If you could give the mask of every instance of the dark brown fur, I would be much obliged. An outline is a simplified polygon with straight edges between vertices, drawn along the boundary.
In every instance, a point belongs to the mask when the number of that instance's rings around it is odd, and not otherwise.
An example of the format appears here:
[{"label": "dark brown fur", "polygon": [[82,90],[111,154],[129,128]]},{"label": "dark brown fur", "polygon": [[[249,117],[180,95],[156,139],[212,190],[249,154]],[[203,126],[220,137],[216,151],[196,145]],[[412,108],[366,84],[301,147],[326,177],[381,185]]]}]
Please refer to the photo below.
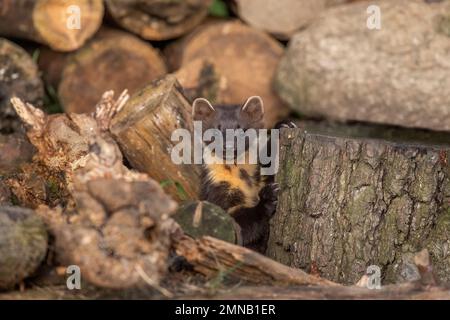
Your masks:
[{"label": "dark brown fur", "polygon": [[[201,199],[218,205],[228,212],[240,226],[243,245],[260,252],[265,252],[269,233],[269,221],[275,211],[277,202],[278,186],[273,183],[273,177],[262,177],[260,173],[260,166],[256,164],[211,164],[203,166]],[[246,130],[250,128],[259,129],[263,127],[263,117],[264,113],[261,98],[252,96],[243,106],[218,106],[212,107],[205,99],[196,99],[193,106],[193,120],[202,121],[203,130],[214,128],[220,130],[224,135],[226,129],[241,129]]]}]

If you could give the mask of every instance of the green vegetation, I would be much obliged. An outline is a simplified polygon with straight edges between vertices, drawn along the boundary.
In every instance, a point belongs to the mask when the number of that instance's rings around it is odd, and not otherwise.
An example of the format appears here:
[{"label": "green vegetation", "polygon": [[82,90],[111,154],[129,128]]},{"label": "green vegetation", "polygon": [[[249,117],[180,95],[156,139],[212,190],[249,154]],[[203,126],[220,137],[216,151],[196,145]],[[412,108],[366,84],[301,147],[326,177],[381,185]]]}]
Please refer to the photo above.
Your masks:
[{"label": "green vegetation", "polygon": [[210,8],[209,9],[209,13],[211,16],[224,18],[229,17],[230,13],[229,14],[229,10],[226,4],[223,0],[214,0]]}]

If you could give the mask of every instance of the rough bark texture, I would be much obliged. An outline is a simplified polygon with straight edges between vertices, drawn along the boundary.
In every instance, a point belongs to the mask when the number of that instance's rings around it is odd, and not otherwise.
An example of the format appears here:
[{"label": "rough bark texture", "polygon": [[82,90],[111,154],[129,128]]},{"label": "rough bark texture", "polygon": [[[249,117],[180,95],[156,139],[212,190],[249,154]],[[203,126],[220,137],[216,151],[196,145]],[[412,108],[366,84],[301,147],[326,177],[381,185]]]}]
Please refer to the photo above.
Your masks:
[{"label": "rough bark texture", "polygon": [[364,274],[368,265],[378,265],[381,269],[383,281],[389,283],[413,279],[419,273],[412,260],[414,253],[428,247],[439,281],[450,282],[449,228],[450,224],[450,147],[387,142],[382,140],[359,139],[347,138],[304,132],[300,129],[282,130],[280,146],[280,167],[277,177],[281,190],[277,212],[271,222],[271,231],[267,253],[269,257],[291,266],[318,272],[323,277],[346,284],[354,283]]},{"label": "rough bark texture", "polygon": [[20,122],[10,102],[11,97],[16,96],[39,107],[42,105],[44,93],[43,84],[39,76],[37,66],[27,52],[20,47],[5,39],[0,38],[0,132],[7,133],[17,130],[20,126]]},{"label": "rough bark texture", "polygon": [[10,288],[19,283],[24,279],[34,273],[43,260],[47,252],[47,247],[48,235],[43,221],[31,210],[18,207],[12,207],[4,206],[0,208],[0,290]]},{"label": "rough bark texture", "polygon": [[112,92],[106,92],[92,115],[76,114],[48,116],[31,105],[27,105],[18,99],[13,99],[13,104],[22,120],[26,123],[30,140],[38,150],[38,154],[34,159],[52,175],[64,172],[59,182],[64,190],[70,193],[65,195],[66,201],[73,198],[73,205],[51,209],[45,206],[40,206],[37,212],[47,223],[55,239],[54,249],[60,262],[67,265],[74,264],[79,266],[84,278],[89,282],[98,286],[110,288],[126,288],[149,285],[158,288],[160,280],[167,270],[167,259],[173,222],[169,217],[176,208],[176,203],[165,194],[160,186],[146,175],[131,171],[123,165],[123,158],[118,146],[109,134],[110,122],[112,118],[123,106],[129,97],[124,93],[115,101]]},{"label": "rough bark texture", "polygon": [[[449,70],[450,50],[449,32],[450,10],[450,1],[427,3],[421,0],[399,0],[397,1],[381,1],[359,2],[330,9],[319,21],[293,37],[286,54],[280,63],[275,82],[276,91],[294,109],[309,116],[320,116],[341,120],[355,120],[438,130],[450,130],[450,97],[446,89],[450,86]],[[366,12],[368,5],[378,5],[381,10],[381,30],[372,30],[367,27],[366,20],[370,17]]]},{"label": "rough bark texture", "polygon": [[[191,34],[168,48],[166,52],[170,67],[174,70],[181,68],[189,68],[188,72],[184,72],[184,76],[179,79],[182,86],[188,88],[198,87],[199,76],[204,68],[202,61],[212,64],[219,81],[217,81],[218,87],[215,91],[215,97],[210,101],[214,103],[237,104],[243,104],[249,96],[258,95],[262,97],[264,101],[266,126],[271,128],[279,120],[286,116],[288,111],[272,89],[272,82],[277,65],[284,51],[282,45],[264,33],[253,29],[239,22],[233,21],[231,22],[212,23],[200,27]],[[186,76],[189,72],[192,76]],[[195,60],[196,64],[192,64]]]},{"label": "rough bark texture", "polygon": [[[101,0],[73,0],[69,2],[57,0],[0,0],[0,35],[23,38],[35,41],[50,46],[52,49],[60,51],[72,51],[81,47],[98,29],[102,23],[104,10],[103,3]],[[72,23],[71,16],[75,17],[78,12],[70,11],[70,6],[76,6],[79,8],[80,24],[79,28]],[[70,28],[67,26],[74,26]]]},{"label": "rough bark texture", "polygon": [[[47,115],[41,110],[16,98],[11,100],[16,111],[27,130],[27,136],[37,151],[32,162],[22,165],[19,171],[6,179],[5,183],[10,187],[12,192],[20,205],[28,207],[35,208],[42,204],[52,207],[59,205],[64,207],[70,203],[72,199],[69,191],[72,187],[73,177],[73,172],[77,165],[89,152],[91,142],[93,145],[100,129],[103,133],[109,129],[110,118],[121,108],[128,98],[125,92],[115,101],[113,92],[106,92],[97,106],[96,112],[92,115],[80,114],[69,114]],[[117,162],[121,163],[122,158],[120,153]],[[111,147],[111,153],[115,149]],[[113,146],[118,149],[117,145]]]},{"label": "rough bark texture", "polygon": [[205,201],[191,201],[181,205],[177,212],[173,215],[173,219],[180,225],[185,233],[186,234],[194,238],[199,238],[203,236],[209,236],[232,243],[236,243],[240,242],[240,229],[239,227],[228,213],[218,206]]},{"label": "rough bark texture", "polygon": [[203,21],[207,16],[209,7],[212,2],[211,0],[190,0],[186,1],[172,0],[107,0],[106,3],[110,14],[117,23],[124,28],[148,40],[166,40],[178,37],[189,32]]},{"label": "rough bark texture", "polygon": [[105,91],[112,90],[116,92],[121,92],[127,88],[132,95],[147,84],[165,74],[167,70],[164,62],[158,51],[149,44],[132,35],[117,30],[103,29],[85,47],[67,58],[66,63],[62,71],[61,80],[58,89],[60,100],[66,112],[74,112],[78,113],[91,112],[95,110],[95,106],[99,98]]},{"label": "rough bark texture", "polygon": [[290,285],[318,285],[339,286],[330,281],[306,273],[300,270],[290,268],[249,249],[231,244],[211,237],[203,237],[197,240],[192,239],[183,235],[175,235],[173,245],[177,253],[185,258],[193,267],[195,271],[201,273],[209,278],[218,277],[223,280],[228,279],[239,280],[255,284]]},{"label": "rough bark texture", "polygon": [[192,133],[191,106],[184,96],[181,88],[175,77],[167,76],[142,90],[133,96],[124,107],[122,111],[115,116],[112,123],[111,131],[119,144],[124,155],[133,167],[139,171],[144,172],[157,181],[168,184],[167,191],[177,200],[197,199],[199,190],[200,178],[198,166],[186,164],[178,165],[173,162],[171,158],[172,149],[178,142],[171,141],[172,132],[178,128],[189,129]]}]

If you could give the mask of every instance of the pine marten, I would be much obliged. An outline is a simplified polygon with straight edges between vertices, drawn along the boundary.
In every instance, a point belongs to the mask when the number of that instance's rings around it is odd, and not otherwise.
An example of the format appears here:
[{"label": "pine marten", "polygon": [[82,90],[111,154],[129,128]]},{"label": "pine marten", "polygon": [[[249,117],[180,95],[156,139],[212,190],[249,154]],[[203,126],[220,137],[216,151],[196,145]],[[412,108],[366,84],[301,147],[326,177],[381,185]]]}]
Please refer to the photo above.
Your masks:
[{"label": "pine marten", "polygon": [[[213,164],[203,164],[201,183],[201,200],[206,200],[221,207],[231,215],[240,227],[242,245],[260,252],[265,252],[269,231],[269,221],[276,210],[279,187],[274,181],[273,176],[261,175],[259,163],[253,164],[248,163],[240,164],[236,160],[238,155],[235,149],[233,163]],[[244,105],[220,105],[212,106],[206,99],[198,98],[193,103],[193,120],[202,122],[203,133],[209,129],[216,129],[220,131],[224,140],[223,155],[214,155],[226,160],[226,150],[230,147],[226,142],[226,129],[241,129],[245,132],[249,129],[259,129],[263,128],[264,111],[262,98],[256,96],[248,99]],[[248,146],[253,141],[247,141],[245,145],[245,152],[248,153]],[[277,127],[285,126],[284,124]],[[232,147],[236,147],[235,143]]]}]

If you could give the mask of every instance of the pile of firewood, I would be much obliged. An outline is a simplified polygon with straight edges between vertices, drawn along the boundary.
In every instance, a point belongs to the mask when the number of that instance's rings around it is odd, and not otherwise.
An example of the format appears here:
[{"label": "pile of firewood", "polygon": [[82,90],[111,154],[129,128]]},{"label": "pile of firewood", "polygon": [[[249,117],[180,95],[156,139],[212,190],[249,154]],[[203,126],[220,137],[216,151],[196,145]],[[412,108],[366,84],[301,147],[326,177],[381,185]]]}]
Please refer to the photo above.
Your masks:
[{"label": "pile of firewood", "polygon": [[[65,284],[66,266],[79,266],[83,281],[99,290],[123,291],[150,288],[164,297],[209,295],[213,286],[216,298],[230,298],[228,284],[242,283],[234,292],[232,298],[450,298],[447,285],[450,281],[450,103],[446,88],[450,41],[450,1],[428,3],[422,0],[374,1],[336,0],[237,0],[233,1],[91,0],[62,1],[0,0],[0,291]],[[212,103],[240,104],[254,94],[264,98],[266,128],[290,116],[297,118],[298,129],[283,129],[280,138],[280,168],[276,178],[281,188],[277,211],[273,217],[265,256],[239,246],[239,228],[221,208],[198,200],[200,177],[199,165],[177,165],[171,161],[172,131],[181,128],[192,130],[191,103],[197,97],[207,97]],[[367,26],[368,5],[377,5],[383,15],[381,30],[373,30]],[[380,269],[382,290],[370,290],[369,265]]]}]

